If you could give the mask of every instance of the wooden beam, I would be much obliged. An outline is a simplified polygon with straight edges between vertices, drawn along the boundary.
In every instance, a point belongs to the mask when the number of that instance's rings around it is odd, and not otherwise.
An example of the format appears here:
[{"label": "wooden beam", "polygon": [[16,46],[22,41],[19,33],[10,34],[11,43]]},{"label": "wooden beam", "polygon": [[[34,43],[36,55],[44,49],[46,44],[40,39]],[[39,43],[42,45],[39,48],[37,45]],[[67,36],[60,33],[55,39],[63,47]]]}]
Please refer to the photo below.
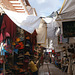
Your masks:
[{"label": "wooden beam", "polygon": [[10,3],[13,5],[20,5],[20,3]]},{"label": "wooden beam", "polygon": [[14,9],[17,10],[25,10],[20,8],[18,9]]},{"label": "wooden beam", "polygon": [[15,8],[22,8],[22,6],[12,6]]},{"label": "wooden beam", "polygon": [[25,9],[25,10],[29,16],[29,13],[27,9],[25,4],[24,4],[23,0],[21,0],[22,3]]},{"label": "wooden beam", "polygon": [[19,13],[25,13],[25,11],[16,11]]},{"label": "wooden beam", "polygon": [[10,1],[19,1],[17,0],[7,0]]}]

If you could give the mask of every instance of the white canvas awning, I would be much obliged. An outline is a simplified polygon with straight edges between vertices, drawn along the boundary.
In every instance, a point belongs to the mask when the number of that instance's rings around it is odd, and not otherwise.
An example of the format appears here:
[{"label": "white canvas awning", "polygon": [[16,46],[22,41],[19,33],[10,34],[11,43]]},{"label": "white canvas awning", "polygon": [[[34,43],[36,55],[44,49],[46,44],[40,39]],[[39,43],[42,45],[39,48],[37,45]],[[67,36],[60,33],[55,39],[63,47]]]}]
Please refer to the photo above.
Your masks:
[{"label": "white canvas awning", "polygon": [[64,0],[64,4],[60,14],[67,13],[71,11],[75,11],[75,0]]},{"label": "white canvas awning", "polygon": [[5,9],[3,9],[8,16],[16,25],[25,30],[29,32],[29,33],[33,33],[34,30],[39,27],[40,21],[41,19],[37,16],[27,15],[23,13],[19,13]]},{"label": "white canvas awning", "polygon": [[[3,10],[14,23],[21,28],[27,31],[27,32],[29,32],[29,33],[33,33],[34,30],[39,27],[40,21],[41,20],[40,17],[31,15],[28,14],[26,9],[19,9],[20,11],[18,11],[18,9],[17,10],[16,9],[14,9],[14,6],[12,6],[12,4],[10,3],[11,1],[10,2],[8,0],[1,0],[1,2],[0,2],[0,6]],[[16,1],[14,0],[14,2],[17,2],[18,4],[17,5],[21,6],[21,5],[18,5],[23,3],[20,3],[22,0],[19,1],[20,0]],[[23,5],[22,5],[23,6]],[[23,11],[22,11],[23,10]]]},{"label": "white canvas awning", "polygon": [[42,18],[47,24],[51,23],[52,19],[53,18],[49,18],[45,17],[47,18]]},{"label": "white canvas awning", "polygon": [[75,17],[75,0],[64,0],[63,6],[62,7],[59,13],[59,16],[57,20],[63,20],[61,21],[66,20],[73,20]]}]

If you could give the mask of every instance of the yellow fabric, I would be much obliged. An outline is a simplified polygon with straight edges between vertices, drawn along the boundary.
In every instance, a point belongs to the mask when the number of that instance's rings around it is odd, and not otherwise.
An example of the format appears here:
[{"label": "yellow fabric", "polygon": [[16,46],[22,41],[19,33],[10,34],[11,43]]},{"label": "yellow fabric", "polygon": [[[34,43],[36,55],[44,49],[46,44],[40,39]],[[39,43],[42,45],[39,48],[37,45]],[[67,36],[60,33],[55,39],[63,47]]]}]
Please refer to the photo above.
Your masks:
[{"label": "yellow fabric", "polygon": [[32,72],[36,72],[38,70],[36,66],[32,60],[29,64],[29,68],[30,67]]}]

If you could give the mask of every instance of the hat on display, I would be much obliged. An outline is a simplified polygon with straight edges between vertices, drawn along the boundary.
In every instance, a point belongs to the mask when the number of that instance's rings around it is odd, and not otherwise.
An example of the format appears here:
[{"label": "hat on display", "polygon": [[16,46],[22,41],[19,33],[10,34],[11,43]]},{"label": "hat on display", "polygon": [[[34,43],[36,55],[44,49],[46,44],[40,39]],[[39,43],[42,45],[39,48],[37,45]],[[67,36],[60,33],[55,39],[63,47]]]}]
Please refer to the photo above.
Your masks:
[{"label": "hat on display", "polygon": [[16,45],[16,43],[14,42],[12,42],[12,45]]},{"label": "hat on display", "polygon": [[21,68],[20,67],[20,72],[24,72],[25,71]]},{"label": "hat on display", "polygon": [[26,43],[31,44],[31,41],[27,40]]},{"label": "hat on display", "polygon": [[31,45],[27,44],[24,46],[31,47],[29,46]]},{"label": "hat on display", "polygon": [[27,63],[29,62],[29,57],[27,56],[24,57],[24,62]]},{"label": "hat on display", "polygon": [[23,42],[21,42],[17,44],[20,44],[18,45],[24,46]]},{"label": "hat on display", "polygon": [[27,55],[30,56],[30,54],[31,53],[27,52],[23,55]]},{"label": "hat on display", "polygon": [[27,63],[29,62],[29,59],[25,59],[24,62]]},{"label": "hat on display", "polygon": [[19,62],[16,63],[19,65],[23,65],[23,63]]},{"label": "hat on display", "polygon": [[20,41],[23,41],[23,38],[20,38]]},{"label": "hat on display", "polygon": [[20,46],[19,50],[20,49],[24,49],[24,45],[23,42],[18,43]]},{"label": "hat on display", "polygon": [[16,45],[15,49],[19,49],[21,46],[20,45]]},{"label": "hat on display", "polygon": [[16,42],[19,42],[20,40],[20,38],[18,38],[17,37]]},{"label": "hat on display", "polygon": [[27,35],[26,39],[30,39],[29,35],[28,37]]}]

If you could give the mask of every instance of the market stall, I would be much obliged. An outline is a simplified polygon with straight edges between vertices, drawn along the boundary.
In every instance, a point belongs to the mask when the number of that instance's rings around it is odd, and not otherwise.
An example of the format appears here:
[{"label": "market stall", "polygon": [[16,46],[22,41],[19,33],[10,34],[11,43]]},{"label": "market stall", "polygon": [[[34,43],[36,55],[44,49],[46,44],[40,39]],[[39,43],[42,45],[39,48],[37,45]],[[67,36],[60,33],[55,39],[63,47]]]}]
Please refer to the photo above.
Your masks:
[{"label": "market stall", "polygon": [[[22,0],[20,1],[22,2],[18,1],[16,2],[21,2],[20,3],[23,8],[23,6],[26,7],[22,9],[25,11],[22,11],[18,12],[16,8],[13,7],[14,3],[13,2],[15,2],[14,0],[13,1],[12,4],[11,1],[6,1],[2,0],[1,2],[0,0],[0,7],[2,11],[0,13],[1,13],[0,16],[0,74],[8,75],[9,74],[24,75],[30,75],[34,72],[32,71],[33,67],[32,69],[31,65],[29,69],[29,63],[31,64],[33,64],[29,62],[32,60],[34,65],[36,68],[35,72],[36,71],[38,70],[34,63],[34,49],[37,44],[37,38],[36,40],[37,33],[35,29],[38,28],[40,22],[40,18],[36,16],[33,15],[37,14],[35,12],[35,10],[33,13],[33,10],[29,4],[27,0],[26,1],[26,5],[24,4]],[[32,9],[31,10],[31,11],[28,10]],[[34,13],[35,13],[36,14],[32,14]],[[39,54],[38,52],[38,54],[37,57]],[[38,62],[38,59],[37,60]]]}]

